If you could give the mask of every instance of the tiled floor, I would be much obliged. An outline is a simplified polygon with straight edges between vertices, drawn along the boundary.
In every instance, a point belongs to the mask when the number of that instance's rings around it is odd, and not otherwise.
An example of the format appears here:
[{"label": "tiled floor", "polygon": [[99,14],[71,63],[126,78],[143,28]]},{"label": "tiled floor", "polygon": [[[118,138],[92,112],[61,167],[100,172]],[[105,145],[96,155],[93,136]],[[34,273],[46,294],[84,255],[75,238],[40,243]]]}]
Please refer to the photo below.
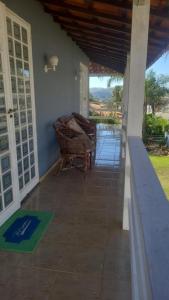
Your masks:
[{"label": "tiled floor", "polygon": [[28,209],[37,210],[47,210],[56,212],[54,220],[50,225],[47,232],[41,241],[36,251],[32,254],[0,252],[0,300],[7,300],[15,299],[22,300],[89,300],[127,300],[131,299],[130,288],[130,263],[128,233],[121,230],[122,216],[122,206],[123,184],[122,168],[120,158],[120,131],[111,127],[100,127],[98,129],[98,140],[96,160],[96,166],[88,174],[85,178],[83,173],[74,169],[63,172],[58,176],[51,174],[38,186],[27,200],[23,207]]}]

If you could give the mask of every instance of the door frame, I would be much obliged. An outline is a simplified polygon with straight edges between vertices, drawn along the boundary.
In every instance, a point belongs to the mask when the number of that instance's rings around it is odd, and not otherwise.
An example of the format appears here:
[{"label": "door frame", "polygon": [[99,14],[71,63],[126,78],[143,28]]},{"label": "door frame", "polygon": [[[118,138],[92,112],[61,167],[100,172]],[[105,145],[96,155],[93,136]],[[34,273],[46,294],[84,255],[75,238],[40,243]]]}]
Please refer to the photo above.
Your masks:
[{"label": "door frame", "polygon": [[[31,25],[26,21],[11,10],[7,7],[5,5],[6,9],[6,17],[13,18],[11,19],[17,22],[20,26],[24,26],[27,30],[28,38],[28,52],[29,58],[30,74],[31,94],[30,92],[31,97],[32,109],[32,122],[34,135],[33,139],[34,143],[34,147],[35,165],[35,172],[36,176],[33,180],[33,186],[31,180],[27,185],[23,190],[24,191],[19,191],[20,197],[20,203],[25,198],[28,193],[39,183],[39,177],[38,158],[37,139],[37,135],[36,116],[35,95],[34,88],[34,79],[33,64],[32,45]],[[12,98],[12,89],[10,89],[11,93],[11,100]],[[16,149],[16,144],[14,140],[15,147]],[[9,76],[10,74],[10,69],[9,71]]]},{"label": "door frame", "polygon": [[[38,156],[37,145],[37,139],[36,116],[35,100],[34,87],[33,66],[32,51],[31,28],[30,24],[21,18],[11,10],[7,8],[5,4],[0,1],[0,48],[2,63],[2,71],[4,90],[5,103],[7,120],[7,132],[9,148],[4,154],[7,152],[10,158],[10,170],[12,182],[10,187],[3,191],[1,195],[12,188],[13,200],[10,204],[5,207],[3,199],[3,209],[0,213],[0,226],[16,211],[20,208],[21,202],[30,191],[38,184],[39,180]],[[8,110],[13,108],[13,97],[11,79],[11,73],[9,59],[8,38],[7,25],[6,18],[8,17],[13,21],[14,21],[27,30],[28,42],[27,46],[28,50],[29,61],[28,62],[29,66],[30,78],[30,93],[32,108],[32,118],[33,136],[34,150],[33,148],[34,157],[35,177],[24,187],[22,191],[19,190],[19,185],[18,166],[15,135],[14,116],[11,119],[8,113]],[[0,181],[2,186],[2,177],[3,173],[1,173],[1,177]],[[3,158],[3,152],[2,155]]]},{"label": "door frame", "polygon": [[[11,169],[10,167],[11,172],[12,184],[13,201],[5,208],[0,212],[0,225],[2,225],[14,212],[20,208],[19,183],[18,185],[17,175],[18,176],[17,172],[16,163],[17,159],[16,152],[16,147],[14,143],[14,139],[12,135],[9,133],[13,131],[13,120],[10,119],[8,114],[7,113],[7,112],[12,104],[11,93],[11,81],[9,77],[9,69],[8,56],[7,58],[8,52],[7,35],[6,16],[7,7],[1,2],[0,3],[0,23],[1,27],[0,34],[0,49],[2,61],[3,74],[4,92],[6,110],[7,122],[8,137],[9,149],[10,161]],[[1,179],[1,183],[2,185],[2,181]]]},{"label": "door frame", "polygon": [[[89,114],[89,84],[88,67],[86,65],[81,62],[80,63],[80,114],[84,115],[83,116],[88,118]],[[84,107],[84,101],[86,102]]]}]

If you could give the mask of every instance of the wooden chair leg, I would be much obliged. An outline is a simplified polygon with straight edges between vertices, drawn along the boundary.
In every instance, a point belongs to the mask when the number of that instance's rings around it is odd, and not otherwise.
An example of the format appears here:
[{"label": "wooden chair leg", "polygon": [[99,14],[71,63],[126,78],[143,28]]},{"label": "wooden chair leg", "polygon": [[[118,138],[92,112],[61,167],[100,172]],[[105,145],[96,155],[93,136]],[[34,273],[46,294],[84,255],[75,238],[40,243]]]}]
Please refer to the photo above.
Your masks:
[{"label": "wooden chair leg", "polygon": [[60,171],[63,169],[65,161],[64,157],[62,155],[60,166]]},{"label": "wooden chair leg", "polygon": [[84,158],[84,172],[86,172],[88,168],[88,153],[85,153]]}]

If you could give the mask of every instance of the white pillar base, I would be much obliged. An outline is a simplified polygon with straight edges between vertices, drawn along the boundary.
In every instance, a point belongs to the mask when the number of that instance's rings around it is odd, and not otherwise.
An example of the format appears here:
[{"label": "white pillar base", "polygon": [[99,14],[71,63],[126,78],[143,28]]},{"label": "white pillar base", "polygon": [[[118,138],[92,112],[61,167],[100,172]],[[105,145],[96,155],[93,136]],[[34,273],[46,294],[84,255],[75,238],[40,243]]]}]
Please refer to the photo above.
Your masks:
[{"label": "white pillar base", "polygon": [[123,216],[123,230],[129,230],[129,215],[128,208],[129,202],[131,198],[130,180],[130,159],[129,154],[128,143],[126,143],[126,153],[125,170],[125,177],[124,194],[124,199]]}]

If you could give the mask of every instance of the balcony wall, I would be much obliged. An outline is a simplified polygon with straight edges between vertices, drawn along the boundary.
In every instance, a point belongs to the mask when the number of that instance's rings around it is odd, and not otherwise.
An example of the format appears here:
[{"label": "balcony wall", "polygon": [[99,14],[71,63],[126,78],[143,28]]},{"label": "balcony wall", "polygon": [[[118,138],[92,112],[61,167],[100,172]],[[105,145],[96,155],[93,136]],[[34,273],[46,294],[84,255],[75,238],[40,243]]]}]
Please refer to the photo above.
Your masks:
[{"label": "balcony wall", "polygon": [[168,253],[169,243],[169,204],[166,198],[156,174],[149,159],[145,148],[141,139],[137,137],[129,137],[129,147],[131,166],[131,200],[129,204],[130,226],[131,245],[132,279],[133,300],[151,300],[149,299],[157,300],[161,299],[165,300],[169,299],[169,287],[168,283],[169,277],[169,257]]},{"label": "balcony wall", "polygon": [[[34,0],[25,1],[21,0],[3,0],[4,4],[13,11],[31,24],[32,32],[33,55],[34,71],[35,95],[36,106],[37,126],[38,147],[40,176],[42,176],[57,158],[57,151],[58,149],[52,126],[53,121],[60,115],[74,111],[79,111],[80,107],[80,102],[79,98],[80,94],[79,85],[79,77],[76,82],[74,76],[76,70],[79,74],[80,62],[88,65],[88,59],[78,47],[67,35],[65,31],[61,30],[60,26],[53,22],[52,17],[45,13],[40,3]],[[59,63],[56,72],[51,72],[47,74],[44,71],[44,59],[45,55],[57,55],[59,59]]]}]

